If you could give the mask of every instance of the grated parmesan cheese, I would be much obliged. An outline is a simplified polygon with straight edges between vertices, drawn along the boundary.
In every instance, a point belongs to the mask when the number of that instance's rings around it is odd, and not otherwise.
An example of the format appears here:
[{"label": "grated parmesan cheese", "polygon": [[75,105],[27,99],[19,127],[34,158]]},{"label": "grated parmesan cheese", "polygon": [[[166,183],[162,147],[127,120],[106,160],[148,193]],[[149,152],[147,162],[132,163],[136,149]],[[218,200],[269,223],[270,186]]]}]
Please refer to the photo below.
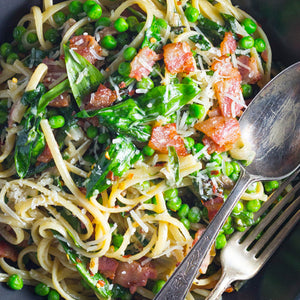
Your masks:
[{"label": "grated parmesan cheese", "polygon": [[146,225],[134,210],[131,210],[130,213],[131,217],[136,221],[143,230],[143,231],[147,233],[149,230],[148,226]]}]

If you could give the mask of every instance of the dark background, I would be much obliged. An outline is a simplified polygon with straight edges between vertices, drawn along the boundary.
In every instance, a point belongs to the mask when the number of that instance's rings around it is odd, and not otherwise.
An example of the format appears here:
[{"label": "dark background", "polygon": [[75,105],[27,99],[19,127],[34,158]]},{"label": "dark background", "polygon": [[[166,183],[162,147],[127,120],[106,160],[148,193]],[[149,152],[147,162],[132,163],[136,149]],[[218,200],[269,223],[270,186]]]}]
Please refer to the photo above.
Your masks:
[{"label": "dark background", "polygon": [[[223,296],[223,300],[300,300],[300,226],[299,224],[258,275],[244,285],[238,293],[234,293]],[[300,60],[300,0],[240,0],[233,2],[252,15],[262,25],[270,41],[273,52],[273,60],[280,66],[288,66],[295,62]],[[30,6],[34,5],[38,5],[42,2],[38,0],[0,0],[0,43],[10,39],[13,29],[17,22],[23,15],[29,11]],[[45,299],[45,297],[39,297],[35,295],[32,287],[26,287],[19,291],[13,291],[7,288],[5,284],[0,284],[0,300],[34,300]]]}]

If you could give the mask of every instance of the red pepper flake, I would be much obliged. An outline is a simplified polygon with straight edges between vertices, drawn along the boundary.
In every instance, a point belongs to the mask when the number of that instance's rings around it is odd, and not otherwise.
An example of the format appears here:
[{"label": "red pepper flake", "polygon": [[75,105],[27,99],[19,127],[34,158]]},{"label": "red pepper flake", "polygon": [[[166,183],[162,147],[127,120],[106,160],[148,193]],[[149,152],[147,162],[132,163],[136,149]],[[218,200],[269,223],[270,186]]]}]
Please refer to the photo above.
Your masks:
[{"label": "red pepper flake", "polygon": [[98,280],[97,285],[96,283],[97,288],[102,287],[105,285],[105,281],[101,280]]},{"label": "red pepper flake", "polygon": [[135,90],[132,90],[129,92],[128,93],[129,96],[133,96],[135,94]]},{"label": "red pepper flake", "polygon": [[112,171],[109,171],[106,177],[108,179],[112,181],[115,181],[117,179],[117,175],[116,177]]},{"label": "red pepper flake", "polygon": [[82,263],[82,262],[77,256],[76,261],[78,263]]},{"label": "red pepper flake", "polygon": [[213,170],[209,173],[211,173],[211,175],[218,175],[220,173],[219,170]]},{"label": "red pepper flake", "polygon": [[126,85],[124,81],[123,81],[119,84],[119,88],[122,89],[126,87]]},{"label": "red pepper flake", "polygon": [[132,179],[134,176],[134,174],[133,173],[129,173],[128,175],[128,179]]},{"label": "red pepper flake", "polygon": [[109,160],[110,160],[110,157],[108,151],[106,151],[105,154],[105,158]]},{"label": "red pepper flake", "polygon": [[129,255],[123,255],[124,258],[128,258],[132,256],[133,255],[127,254]]}]

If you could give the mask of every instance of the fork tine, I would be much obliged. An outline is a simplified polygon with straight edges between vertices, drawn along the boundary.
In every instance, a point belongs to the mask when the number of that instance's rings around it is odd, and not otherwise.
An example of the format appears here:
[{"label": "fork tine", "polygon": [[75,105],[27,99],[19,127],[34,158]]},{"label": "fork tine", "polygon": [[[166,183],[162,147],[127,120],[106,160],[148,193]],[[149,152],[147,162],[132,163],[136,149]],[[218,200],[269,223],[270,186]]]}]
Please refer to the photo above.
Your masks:
[{"label": "fork tine", "polygon": [[263,251],[259,257],[263,263],[264,264],[268,259],[275,251],[293,228],[298,222],[300,218],[300,210],[298,210],[294,216],[289,220],[277,235]]},{"label": "fork tine", "polygon": [[[284,221],[288,219],[291,214],[295,212],[299,206],[300,202],[300,196],[292,202],[284,212],[282,212],[279,216],[274,222],[267,230],[259,239],[256,244],[255,244],[251,250],[251,252],[255,252],[257,254],[261,249],[268,241],[274,234],[279,227],[284,223]],[[274,240],[278,238],[276,237],[275,236]],[[268,214],[268,215],[272,213],[272,211]],[[297,217],[297,212],[296,215]],[[264,228],[263,226],[262,229]],[[269,247],[268,245],[267,248]]]},{"label": "fork tine", "polygon": [[[297,191],[300,187],[300,181],[293,189],[292,191],[291,191],[282,198],[276,205],[260,222],[251,232],[243,242],[243,243],[247,243],[250,244],[264,228],[266,228],[269,223],[276,217],[279,212],[281,212],[285,205],[290,201],[291,201]],[[267,204],[271,204],[274,202],[270,199],[271,201]]]}]

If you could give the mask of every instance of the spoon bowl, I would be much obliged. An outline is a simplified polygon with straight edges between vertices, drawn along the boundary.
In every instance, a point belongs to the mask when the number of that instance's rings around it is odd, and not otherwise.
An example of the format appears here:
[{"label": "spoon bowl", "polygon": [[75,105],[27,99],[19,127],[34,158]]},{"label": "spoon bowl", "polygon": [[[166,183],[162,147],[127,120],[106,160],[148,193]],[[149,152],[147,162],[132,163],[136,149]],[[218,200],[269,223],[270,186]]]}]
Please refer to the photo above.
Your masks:
[{"label": "spoon bowl", "polygon": [[241,175],[228,197],[218,212],[209,224],[205,231],[154,299],[158,300],[178,300],[184,299],[205,257],[216,237],[239,199],[249,184],[259,180],[277,180],[285,178],[292,173],[299,167],[300,159],[300,90],[300,61],[286,69],[269,82],[254,99],[245,111],[240,121],[240,126],[243,140],[250,144],[255,153],[252,163],[246,167],[241,166]]}]

